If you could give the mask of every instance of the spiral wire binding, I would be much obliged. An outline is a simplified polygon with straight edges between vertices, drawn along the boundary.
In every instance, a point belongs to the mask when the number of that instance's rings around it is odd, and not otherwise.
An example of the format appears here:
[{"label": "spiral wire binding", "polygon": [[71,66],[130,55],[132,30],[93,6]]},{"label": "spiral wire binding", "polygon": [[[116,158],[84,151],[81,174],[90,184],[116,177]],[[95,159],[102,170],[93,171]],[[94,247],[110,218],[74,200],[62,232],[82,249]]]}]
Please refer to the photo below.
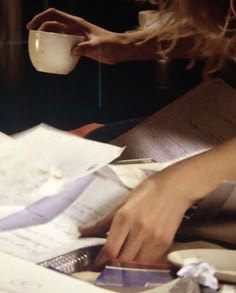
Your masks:
[{"label": "spiral wire binding", "polygon": [[91,264],[93,263],[97,256],[102,246],[98,245],[100,246],[96,246],[79,249],[60,256],[50,259],[39,264],[45,267],[52,269],[62,273],[69,274],[70,274],[81,271],[86,271]]}]

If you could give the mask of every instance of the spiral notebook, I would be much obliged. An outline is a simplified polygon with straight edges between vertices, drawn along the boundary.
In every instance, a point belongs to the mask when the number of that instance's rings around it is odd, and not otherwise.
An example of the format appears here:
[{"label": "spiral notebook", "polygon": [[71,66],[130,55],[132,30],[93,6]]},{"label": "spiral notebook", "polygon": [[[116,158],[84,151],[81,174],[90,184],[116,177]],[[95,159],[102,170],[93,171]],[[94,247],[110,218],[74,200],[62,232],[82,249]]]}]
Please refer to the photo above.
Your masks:
[{"label": "spiral notebook", "polygon": [[43,266],[50,269],[55,270],[62,273],[69,274],[70,274],[81,271],[85,271],[89,269],[94,262],[102,246],[100,245],[96,245],[98,246],[93,246],[79,249],[57,257],[51,259],[40,263]]}]

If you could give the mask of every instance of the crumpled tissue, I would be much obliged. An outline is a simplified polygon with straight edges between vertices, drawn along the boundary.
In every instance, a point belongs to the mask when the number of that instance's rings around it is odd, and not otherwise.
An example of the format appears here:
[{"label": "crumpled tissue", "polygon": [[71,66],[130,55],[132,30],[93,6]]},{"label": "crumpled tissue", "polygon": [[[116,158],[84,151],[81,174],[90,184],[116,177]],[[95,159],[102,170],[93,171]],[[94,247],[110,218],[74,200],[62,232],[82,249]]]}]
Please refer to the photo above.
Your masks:
[{"label": "crumpled tissue", "polygon": [[218,289],[219,286],[217,278],[215,276],[216,269],[203,260],[198,258],[185,258],[183,262],[183,267],[176,274],[180,277],[186,278],[190,278],[196,281],[198,284],[203,285],[212,289]]}]

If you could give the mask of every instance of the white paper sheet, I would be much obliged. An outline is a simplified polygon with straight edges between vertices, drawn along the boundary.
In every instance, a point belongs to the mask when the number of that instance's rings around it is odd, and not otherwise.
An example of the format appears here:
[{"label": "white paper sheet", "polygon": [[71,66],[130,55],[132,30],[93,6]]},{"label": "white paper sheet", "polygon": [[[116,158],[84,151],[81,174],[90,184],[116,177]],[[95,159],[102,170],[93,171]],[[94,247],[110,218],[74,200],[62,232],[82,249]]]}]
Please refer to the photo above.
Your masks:
[{"label": "white paper sheet", "polygon": [[77,179],[92,173],[106,165],[117,157],[122,153],[123,149],[115,146],[91,141],[45,125],[40,125],[15,136],[14,142],[5,143],[0,145],[0,205],[24,206],[24,207],[46,196],[55,194],[62,190]]},{"label": "white paper sheet", "polygon": [[35,262],[40,262],[81,247],[105,243],[103,239],[91,239],[86,243],[82,240],[78,240],[78,225],[95,220],[109,209],[109,199],[107,204],[105,197],[110,194],[104,195],[101,188],[102,195],[105,202],[99,212],[95,211],[96,203],[93,196],[98,193],[96,188],[89,193],[90,201],[85,195],[81,201],[77,202],[80,196],[93,179],[90,174],[103,167],[120,155],[123,149],[111,145],[90,141],[44,125],[41,125],[17,135],[8,143],[0,144],[0,228],[0,243],[1,251]]},{"label": "white paper sheet", "polygon": [[68,292],[73,293],[84,292],[88,293],[105,292],[113,292],[95,286],[91,284],[82,281],[53,271],[45,268],[22,260],[8,255],[0,252],[0,293],[5,293],[55,293],[53,292],[62,293]]},{"label": "white paper sheet", "polygon": [[206,151],[210,149],[202,149],[197,152],[195,152],[190,155],[185,155],[187,156],[177,158],[177,159],[166,162],[157,162],[147,163],[133,164],[135,163],[127,164],[109,164],[108,167],[117,175],[119,179],[127,188],[131,189],[135,188],[139,184],[153,174],[160,171],[177,162]]},{"label": "white paper sheet", "polygon": [[[59,215],[49,222],[43,225],[34,226],[27,228],[4,232],[0,232],[0,249],[4,252],[34,262],[41,262],[76,249],[82,247],[90,245],[101,244],[105,242],[105,239],[88,240],[85,244],[83,239],[78,239],[78,226],[95,222],[100,219],[116,205],[129,191],[120,182],[114,174],[108,169],[104,168],[103,172],[98,175],[70,206]],[[0,220],[0,226],[13,225],[11,228],[18,228],[24,214],[21,214],[18,219],[14,219],[10,218],[2,224]],[[26,226],[32,224],[32,216],[29,212],[24,219]],[[49,212],[56,205],[50,205]],[[40,219],[44,216],[42,213]]]},{"label": "white paper sheet", "polygon": [[0,132],[0,144],[2,144],[6,142],[8,142],[14,139],[11,138],[11,137],[2,132]]},{"label": "white paper sheet", "polygon": [[[44,197],[43,199],[39,200],[28,206],[19,211],[15,210],[11,210],[11,206],[4,206],[0,207],[0,231],[7,231],[26,227],[36,225],[44,224],[52,220],[62,213],[66,209],[72,205],[89,185],[96,177],[92,175],[83,177],[77,180],[64,190],[56,195]],[[12,213],[8,215],[10,211]]]}]

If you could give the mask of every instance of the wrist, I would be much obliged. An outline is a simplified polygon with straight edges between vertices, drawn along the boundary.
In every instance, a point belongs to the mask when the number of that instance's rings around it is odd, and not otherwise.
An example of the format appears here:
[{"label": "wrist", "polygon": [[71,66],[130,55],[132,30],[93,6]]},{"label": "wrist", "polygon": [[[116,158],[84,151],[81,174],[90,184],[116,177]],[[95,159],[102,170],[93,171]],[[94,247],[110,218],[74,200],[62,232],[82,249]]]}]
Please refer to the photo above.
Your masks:
[{"label": "wrist", "polygon": [[157,173],[150,178],[153,180],[153,184],[156,184],[156,189],[161,193],[168,197],[168,200],[173,202],[182,211],[183,215],[189,208],[198,203],[205,195],[214,189],[209,182],[206,175],[197,169],[196,170],[195,162],[191,163],[188,159],[183,161],[176,163]]},{"label": "wrist", "polygon": [[226,158],[230,152],[225,152],[224,148],[218,147],[215,148],[207,151],[184,160],[177,163],[163,170],[163,173],[168,173],[169,181],[171,182],[172,186],[175,185],[176,191],[180,197],[184,197],[184,200],[187,200],[191,206],[205,198],[209,193],[216,189],[225,181],[234,181],[236,178],[234,173],[231,168],[235,169],[234,164],[234,160],[231,158]]},{"label": "wrist", "polygon": [[[162,171],[157,173],[150,177],[146,180],[149,187],[149,190],[156,190],[155,194],[152,193],[152,197],[153,195],[158,201],[162,200],[172,206],[174,210],[175,208],[177,210],[181,218],[186,212],[193,204],[193,202],[187,195],[182,185],[183,184],[179,184],[174,180],[176,180],[175,175],[170,173],[166,174],[166,172]],[[171,176],[174,175],[173,177]]]},{"label": "wrist", "polygon": [[157,38],[154,34],[152,37],[152,29],[151,31],[147,30],[139,30],[141,31],[137,31],[129,32],[121,34],[117,34],[118,39],[119,38],[123,53],[123,60],[121,61],[128,61],[132,60],[135,61],[156,60],[157,58]]}]

